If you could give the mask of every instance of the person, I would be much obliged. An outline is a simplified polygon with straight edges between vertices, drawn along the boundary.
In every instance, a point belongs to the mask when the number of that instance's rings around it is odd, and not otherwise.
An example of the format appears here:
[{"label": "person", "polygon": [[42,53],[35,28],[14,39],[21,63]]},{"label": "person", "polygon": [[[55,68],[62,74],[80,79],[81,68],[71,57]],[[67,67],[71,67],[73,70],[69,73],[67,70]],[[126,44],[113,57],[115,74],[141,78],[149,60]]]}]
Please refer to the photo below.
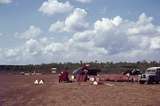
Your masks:
[{"label": "person", "polygon": [[77,76],[78,76],[78,77],[77,81],[81,81],[79,82],[83,81],[87,81],[88,75],[88,66],[84,65],[85,66],[82,66],[80,71],[79,72]]},{"label": "person", "polygon": [[63,81],[62,75],[63,77],[63,72],[60,72],[59,76],[58,74],[59,79],[59,83]]},{"label": "person", "polygon": [[126,75],[128,78],[128,83],[130,80],[130,73],[127,73]]},{"label": "person", "polygon": [[68,68],[65,68],[59,75],[59,83],[63,81],[68,82],[69,82],[69,76],[68,78],[69,73],[68,72]]},{"label": "person", "polygon": [[86,65],[85,65],[82,70],[84,71],[82,71],[83,73],[83,81],[87,81],[88,77],[88,67],[90,66]]}]

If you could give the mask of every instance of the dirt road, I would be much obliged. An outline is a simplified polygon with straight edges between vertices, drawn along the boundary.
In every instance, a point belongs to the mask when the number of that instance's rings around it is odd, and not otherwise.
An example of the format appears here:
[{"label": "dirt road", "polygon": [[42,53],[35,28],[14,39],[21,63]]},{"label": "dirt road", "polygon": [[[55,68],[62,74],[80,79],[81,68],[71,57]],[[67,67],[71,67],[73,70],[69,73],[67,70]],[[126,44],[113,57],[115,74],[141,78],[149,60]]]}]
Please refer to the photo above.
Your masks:
[{"label": "dirt road", "polygon": [[[0,106],[160,106],[160,84],[156,85],[142,85],[135,83],[128,83],[122,82],[124,83],[116,82],[106,82],[106,84],[111,84],[114,86],[104,85],[97,85],[99,86],[90,85],[88,82],[79,84],[80,83],[58,83],[57,75],[42,75],[32,76],[16,75],[12,75],[0,74]],[[36,79],[42,79],[45,81],[43,85],[34,85],[33,82]]]}]

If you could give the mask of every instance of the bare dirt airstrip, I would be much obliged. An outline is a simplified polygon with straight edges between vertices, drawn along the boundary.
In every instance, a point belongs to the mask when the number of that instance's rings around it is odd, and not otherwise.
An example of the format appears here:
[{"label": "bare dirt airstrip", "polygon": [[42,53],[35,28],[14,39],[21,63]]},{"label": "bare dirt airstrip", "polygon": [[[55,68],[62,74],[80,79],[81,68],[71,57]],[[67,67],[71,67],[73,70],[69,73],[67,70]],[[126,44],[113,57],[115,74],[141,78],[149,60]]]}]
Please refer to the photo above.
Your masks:
[{"label": "bare dirt airstrip", "polygon": [[[78,82],[70,83],[58,83],[58,79],[57,75],[46,75],[28,76],[20,75],[4,74],[0,74],[0,106],[160,106],[160,84],[150,85],[141,85],[137,83],[117,82],[104,82],[107,83],[114,85],[113,86],[103,85],[94,86],[96,85],[90,85],[89,82],[83,83],[76,83]],[[42,79],[46,82],[42,85],[34,85],[33,82],[36,79]]]}]

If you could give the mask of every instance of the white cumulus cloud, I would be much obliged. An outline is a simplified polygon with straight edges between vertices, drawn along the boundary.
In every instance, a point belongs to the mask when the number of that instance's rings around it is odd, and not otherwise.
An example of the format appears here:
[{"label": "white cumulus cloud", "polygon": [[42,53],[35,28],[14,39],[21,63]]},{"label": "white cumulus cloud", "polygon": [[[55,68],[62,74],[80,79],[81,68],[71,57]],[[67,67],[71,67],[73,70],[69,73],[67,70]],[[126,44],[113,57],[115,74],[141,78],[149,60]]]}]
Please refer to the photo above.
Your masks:
[{"label": "white cumulus cloud", "polygon": [[50,32],[56,32],[54,31],[61,32],[65,31],[70,32],[77,32],[85,30],[89,25],[87,21],[86,20],[87,12],[83,9],[77,8],[72,12],[74,13],[72,13],[67,17],[66,18],[64,21],[57,21],[57,22],[52,24],[49,29]]},{"label": "white cumulus cloud", "polygon": [[50,25],[52,26],[49,27],[49,31],[52,32],[61,32],[65,31],[65,25],[63,21],[58,21],[56,22]]},{"label": "white cumulus cloud", "polygon": [[63,13],[71,11],[73,8],[73,7],[68,1],[64,2],[64,3],[57,0],[47,0],[49,1],[44,1],[40,8],[39,7],[39,11],[45,14],[49,15],[53,15],[57,13]]},{"label": "white cumulus cloud", "polygon": [[159,49],[160,51],[160,36],[156,36],[156,37],[151,38],[151,43],[150,48],[153,49]]},{"label": "white cumulus cloud", "polygon": [[[25,43],[19,47],[15,49],[6,49],[0,48],[0,60],[4,63],[26,63],[31,64],[29,63],[62,62],[70,61],[73,62],[79,62],[79,60],[90,61],[98,60],[101,61],[109,61],[107,60],[116,61],[137,61],[146,59],[147,60],[158,60],[160,57],[160,30],[160,25],[156,25],[152,23],[153,18],[148,16],[143,12],[136,21],[125,19],[119,16],[117,16],[110,18],[104,17],[100,19],[97,19],[94,23],[90,24],[89,28],[82,30],[75,30],[70,34],[74,34],[69,37],[69,38],[62,42],[55,39],[51,39],[51,37],[27,37],[30,39],[26,39]],[[57,30],[60,30],[63,25],[66,29],[66,24],[64,20],[62,24],[61,21],[57,21],[53,29],[55,29],[58,25]],[[130,30],[136,28],[137,28],[138,32],[130,32]],[[152,25],[152,27],[147,28],[147,31],[144,27]],[[30,32],[29,29],[35,29],[30,27],[26,32]],[[32,31],[36,36],[35,32],[40,32],[38,31]],[[86,11],[80,10],[82,13]],[[69,17],[73,15],[74,11]],[[78,19],[74,17],[73,19]],[[71,22],[75,22],[71,20]]]},{"label": "white cumulus cloud", "polygon": [[27,30],[21,33],[17,33],[19,32],[15,33],[15,36],[19,37],[23,39],[29,39],[38,37],[42,32],[40,28],[33,25],[31,25]]},{"label": "white cumulus cloud", "polygon": [[142,13],[139,17],[138,21],[136,23],[135,22],[133,26],[132,24],[132,27],[128,29],[128,33],[131,34],[138,34],[142,33],[147,35],[151,35],[155,33],[157,29],[155,27],[152,23],[153,19],[152,17],[147,17],[145,13]]},{"label": "white cumulus cloud", "polygon": [[93,1],[94,0],[75,0],[82,3],[89,3]]},{"label": "white cumulus cloud", "polygon": [[98,30],[102,30],[106,31],[107,30],[111,30],[111,29],[116,27],[119,26],[120,23],[121,25],[122,19],[120,16],[117,16],[112,19],[111,20],[107,18],[102,18],[101,20],[97,20],[94,25],[95,29]]}]

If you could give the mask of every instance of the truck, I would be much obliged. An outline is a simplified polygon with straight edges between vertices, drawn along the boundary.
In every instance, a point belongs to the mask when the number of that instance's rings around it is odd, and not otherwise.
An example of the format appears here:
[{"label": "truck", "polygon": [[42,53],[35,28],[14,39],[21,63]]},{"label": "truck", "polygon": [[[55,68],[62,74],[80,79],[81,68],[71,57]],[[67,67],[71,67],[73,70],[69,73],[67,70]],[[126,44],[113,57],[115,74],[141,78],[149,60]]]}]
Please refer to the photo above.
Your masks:
[{"label": "truck", "polygon": [[147,68],[145,72],[141,75],[139,82],[141,84],[147,83],[148,84],[157,83],[157,85],[160,81],[160,67],[149,67],[151,68]]}]

